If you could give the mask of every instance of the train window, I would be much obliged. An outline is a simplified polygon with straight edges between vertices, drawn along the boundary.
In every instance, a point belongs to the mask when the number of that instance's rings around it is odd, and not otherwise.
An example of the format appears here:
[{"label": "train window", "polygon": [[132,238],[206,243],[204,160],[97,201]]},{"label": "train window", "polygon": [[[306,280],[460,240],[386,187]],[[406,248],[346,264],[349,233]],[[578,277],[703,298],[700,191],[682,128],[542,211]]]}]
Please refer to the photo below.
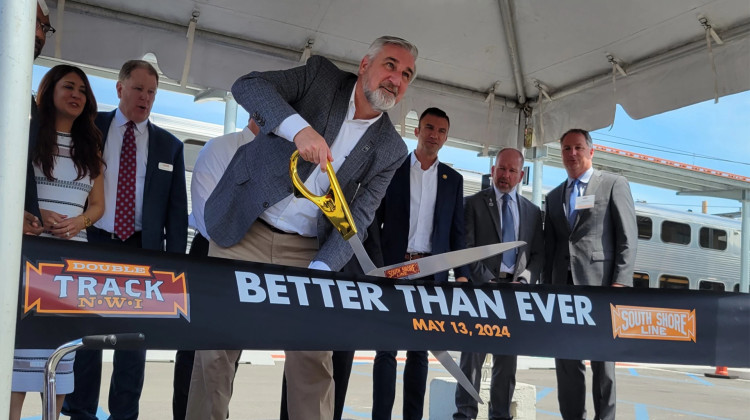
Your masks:
[{"label": "train window", "polygon": [[665,221],[662,223],[661,236],[661,240],[666,243],[672,243],[686,245],[690,243],[691,227],[687,224],[669,221]]},{"label": "train window", "polygon": [[646,273],[634,272],[633,277],[633,287],[642,288],[646,288],[650,287],[650,278],[648,274]]},{"label": "train window", "polygon": [[725,290],[725,286],[723,283],[714,281],[701,280],[699,283],[699,290],[704,290],[723,291]]},{"label": "train window", "polygon": [[659,288],[672,289],[689,289],[689,279],[685,277],[669,275],[668,274],[660,276],[659,281]]},{"label": "train window", "polygon": [[653,225],[652,221],[650,217],[642,216],[637,216],[638,235],[638,239],[644,239],[646,240],[651,239],[652,235]]},{"label": "train window", "polygon": [[724,230],[706,227],[702,227],[699,232],[699,242],[701,247],[704,248],[719,250],[726,250],[727,246],[727,232]]}]

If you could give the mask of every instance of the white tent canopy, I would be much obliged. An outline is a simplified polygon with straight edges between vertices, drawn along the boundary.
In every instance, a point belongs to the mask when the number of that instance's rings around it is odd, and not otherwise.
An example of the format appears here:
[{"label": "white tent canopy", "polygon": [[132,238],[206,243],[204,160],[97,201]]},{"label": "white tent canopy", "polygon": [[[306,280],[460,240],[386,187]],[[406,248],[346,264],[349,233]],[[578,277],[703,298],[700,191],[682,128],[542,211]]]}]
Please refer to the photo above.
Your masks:
[{"label": "white tent canopy", "polygon": [[[74,62],[117,70],[125,60],[153,53],[166,76],[194,87],[228,90],[235,79],[248,71],[287,68],[300,64],[308,44],[312,53],[329,57],[343,67],[353,71],[372,40],[385,33],[406,38],[419,46],[418,77],[400,106],[389,113],[396,124],[410,111],[435,106],[445,109],[452,118],[451,135],[479,149],[517,145],[522,104],[526,104],[533,113],[535,145],[555,140],[564,130],[574,126],[594,130],[611,124],[615,114],[615,101],[637,119],[713,98],[750,89],[750,6],[746,0],[628,0],[570,0],[553,2],[542,0],[403,1],[301,0],[67,0],[47,0],[51,7],[53,25],[62,25],[58,50],[51,41],[43,54]],[[709,52],[705,27],[714,29]],[[538,102],[541,86],[550,98]],[[614,85],[612,60],[619,65]],[[192,41],[189,35],[191,20],[195,21]]]}]

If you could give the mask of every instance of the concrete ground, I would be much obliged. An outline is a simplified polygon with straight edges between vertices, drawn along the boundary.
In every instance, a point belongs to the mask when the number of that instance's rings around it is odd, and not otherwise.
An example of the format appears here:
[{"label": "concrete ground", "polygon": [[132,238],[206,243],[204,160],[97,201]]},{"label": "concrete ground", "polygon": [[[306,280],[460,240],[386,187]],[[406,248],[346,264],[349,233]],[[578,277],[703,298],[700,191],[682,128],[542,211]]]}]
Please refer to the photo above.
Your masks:
[{"label": "concrete ground", "polygon": [[[704,373],[713,373],[713,368],[669,365],[620,364],[617,370],[617,419],[647,420],[652,419],[750,419],[750,369],[730,369],[730,374],[739,375],[739,380],[705,378]],[[236,378],[234,396],[230,408],[231,420],[261,420],[278,419],[281,379],[283,368],[283,352],[256,352],[248,357],[254,364],[241,364]],[[163,361],[148,361],[146,371],[146,382],[141,400],[141,420],[167,420],[172,418],[171,409],[173,364],[169,360],[171,352],[161,352]],[[518,364],[517,381],[535,385],[537,397],[537,420],[560,419],[557,407],[554,360],[543,358],[521,357]],[[344,419],[370,419],[372,391],[372,352],[358,352],[353,369],[345,407]],[[24,407],[23,420],[40,420],[41,406],[40,399],[29,396]],[[109,382],[103,380],[99,418],[107,419],[106,398]],[[428,383],[434,377],[449,376],[439,363],[430,363]],[[401,419],[401,400],[397,395],[393,419]],[[109,379],[112,363],[104,363],[104,376]],[[429,387],[425,405],[425,419],[429,418]],[[594,416],[590,409],[589,418]],[[404,368],[401,362],[399,372]]]}]

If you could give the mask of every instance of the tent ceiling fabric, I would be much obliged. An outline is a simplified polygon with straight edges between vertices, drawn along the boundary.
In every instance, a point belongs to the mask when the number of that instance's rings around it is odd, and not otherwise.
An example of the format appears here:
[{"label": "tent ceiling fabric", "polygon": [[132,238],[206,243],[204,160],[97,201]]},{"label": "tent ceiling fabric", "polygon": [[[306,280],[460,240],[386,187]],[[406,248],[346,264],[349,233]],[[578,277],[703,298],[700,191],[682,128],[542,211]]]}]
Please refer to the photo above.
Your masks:
[{"label": "tent ceiling fabric", "polygon": [[[417,80],[410,88],[402,105],[389,113],[396,124],[410,110],[420,111],[429,105],[444,108],[452,119],[451,136],[481,145],[488,144],[493,148],[517,145],[519,117],[517,86],[503,22],[513,21],[523,88],[533,109],[536,144],[553,141],[566,129],[574,126],[594,130],[611,124],[616,100],[633,118],[641,118],[709,99],[714,97],[714,76],[700,16],[706,17],[725,44],[712,46],[720,96],[750,90],[750,6],[746,0],[570,0],[555,3],[546,0],[403,1],[299,0],[66,0],[63,33],[60,59],[108,68],[117,68],[127,59],[154,53],[165,76],[180,80],[187,52],[187,27],[194,10],[199,12],[187,84],[227,90],[236,78],[250,71],[296,67],[309,38],[314,41],[311,52],[331,58],[353,71],[372,40],[383,34],[398,35],[415,43],[420,51]],[[618,59],[628,76],[617,75],[615,94],[607,54]],[[553,100],[539,103],[536,80],[544,85]],[[491,113],[485,98],[493,85],[497,96]],[[508,4],[511,16],[503,16],[501,6]],[[53,25],[57,20],[53,1],[47,0],[53,8]],[[51,55],[54,48],[49,46],[42,54]]]}]

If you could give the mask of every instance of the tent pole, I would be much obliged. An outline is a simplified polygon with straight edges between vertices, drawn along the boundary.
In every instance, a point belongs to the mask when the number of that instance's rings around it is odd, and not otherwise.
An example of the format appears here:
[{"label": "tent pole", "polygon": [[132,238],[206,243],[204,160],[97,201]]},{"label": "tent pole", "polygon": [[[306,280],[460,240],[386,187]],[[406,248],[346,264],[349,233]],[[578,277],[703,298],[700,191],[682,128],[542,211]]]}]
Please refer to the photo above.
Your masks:
[{"label": "tent pole", "polygon": [[237,118],[238,104],[229,91],[225,96],[225,104],[224,127],[224,134],[233,133],[236,131],[237,122]]},{"label": "tent pole", "polygon": [[0,169],[0,211],[0,305],[0,379],[0,418],[7,418],[9,414],[15,328],[17,314],[22,231],[22,223],[28,143],[30,103],[30,90],[33,59],[34,40],[33,36],[37,2],[33,0],[0,0],[0,84],[3,88],[3,93],[0,97],[0,155],[4,159]]},{"label": "tent pole", "polygon": [[525,104],[527,99],[524,84],[525,82],[521,65],[515,27],[515,21],[510,0],[498,0],[503,28],[505,32],[505,36],[508,48],[508,54],[513,70],[517,94],[516,97],[519,105]]},{"label": "tent pole", "polygon": [[535,157],[533,160],[533,169],[532,192],[532,203],[539,207],[543,209],[542,204],[542,195],[543,185],[542,181],[543,175],[544,159]]}]

